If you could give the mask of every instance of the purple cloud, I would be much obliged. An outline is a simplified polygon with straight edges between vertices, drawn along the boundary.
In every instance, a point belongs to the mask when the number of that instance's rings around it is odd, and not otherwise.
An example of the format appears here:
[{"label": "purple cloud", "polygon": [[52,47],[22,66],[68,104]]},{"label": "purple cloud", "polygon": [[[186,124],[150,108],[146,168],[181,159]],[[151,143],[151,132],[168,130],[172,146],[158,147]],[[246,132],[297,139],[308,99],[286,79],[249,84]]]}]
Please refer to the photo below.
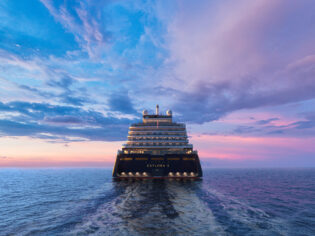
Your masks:
[{"label": "purple cloud", "polygon": [[173,64],[176,78],[180,78],[181,82],[175,83],[164,81],[164,86],[171,86],[178,91],[173,107],[191,122],[202,123],[218,119],[227,114],[238,110],[277,106],[295,102],[303,101],[315,98],[315,56],[314,52],[315,48],[313,41],[315,34],[315,18],[313,11],[315,4],[309,1],[290,2],[277,0],[272,2],[260,1],[251,2],[245,1],[227,3],[222,1],[206,2],[193,6],[187,2],[181,2],[178,13],[174,17],[173,22],[169,28],[170,35],[169,40],[171,60]]},{"label": "purple cloud", "polygon": [[256,121],[256,123],[260,125],[264,125],[268,124],[273,121],[279,120],[279,118],[268,118],[270,119]]}]

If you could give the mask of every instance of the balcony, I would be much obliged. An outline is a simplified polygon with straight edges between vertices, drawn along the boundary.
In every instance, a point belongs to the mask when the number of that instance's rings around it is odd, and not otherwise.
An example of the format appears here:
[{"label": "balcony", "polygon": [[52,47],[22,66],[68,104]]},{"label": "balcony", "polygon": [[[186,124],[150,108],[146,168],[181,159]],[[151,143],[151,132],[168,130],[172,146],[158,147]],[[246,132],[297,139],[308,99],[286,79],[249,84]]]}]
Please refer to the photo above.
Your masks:
[{"label": "balcony", "polygon": [[147,148],[152,149],[162,149],[179,148],[183,149],[184,148],[188,148],[192,149],[193,147],[193,145],[192,144],[188,144],[172,145],[140,145],[126,144],[121,145],[125,148],[144,148],[149,149]]},{"label": "balcony", "polygon": [[186,127],[185,124],[177,123],[161,122],[159,122],[159,124],[156,123],[158,122],[151,122],[153,123],[149,122],[151,123],[135,123],[130,125],[130,127],[136,127],[134,128],[141,127],[156,127],[158,125],[160,128],[160,126],[165,127],[171,127],[169,126],[178,127],[184,128]]},{"label": "balcony", "polygon": [[168,130],[167,131],[163,130],[150,130],[134,131],[130,130],[128,133],[130,134],[128,135],[133,134],[143,134],[148,135],[146,134],[152,135],[150,134],[157,135],[162,135],[166,134],[166,135],[170,134],[168,135],[181,134],[186,134],[186,130],[175,130],[177,131],[171,130],[172,131]]}]

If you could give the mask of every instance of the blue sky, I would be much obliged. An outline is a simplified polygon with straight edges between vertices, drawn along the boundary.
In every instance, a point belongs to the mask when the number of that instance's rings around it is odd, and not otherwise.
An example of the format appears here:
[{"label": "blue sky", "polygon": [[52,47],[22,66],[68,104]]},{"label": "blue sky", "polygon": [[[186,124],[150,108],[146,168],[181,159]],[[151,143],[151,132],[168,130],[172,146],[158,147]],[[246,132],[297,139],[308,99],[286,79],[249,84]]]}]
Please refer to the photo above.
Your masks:
[{"label": "blue sky", "polygon": [[[186,122],[193,140],[205,158],[217,158],[262,159],[262,155],[271,160],[280,156],[285,164],[286,147],[277,146],[267,153],[263,144],[266,140],[296,144],[295,156],[291,157],[293,165],[301,155],[304,165],[315,165],[314,150],[299,146],[303,140],[315,140],[315,3],[307,0],[293,1],[276,0],[271,2],[260,0],[220,1],[216,0],[195,2],[189,1],[96,1],[2,0],[0,4],[0,136],[3,140],[25,138],[39,142],[61,143],[70,146],[74,142],[92,142],[97,141],[110,142],[123,141],[126,137],[129,124],[138,120],[143,109],[153,109],[158,102],[163,110],[172,109],[177,120]],[[249,147],[245,147],[241,150],[232,149],[222,157],[223,148],[214,152],[203,143],[213,142],[213,138],[225,140],[226,136],[242,138],[258,138],[262,141],[252,148],[262,152],[245,155]],[[19,154],[8,152],[0,156],[18,158]],[[232,147],[229,141],[222,146]],[[203,137],[202,141],[195,137]]]}]

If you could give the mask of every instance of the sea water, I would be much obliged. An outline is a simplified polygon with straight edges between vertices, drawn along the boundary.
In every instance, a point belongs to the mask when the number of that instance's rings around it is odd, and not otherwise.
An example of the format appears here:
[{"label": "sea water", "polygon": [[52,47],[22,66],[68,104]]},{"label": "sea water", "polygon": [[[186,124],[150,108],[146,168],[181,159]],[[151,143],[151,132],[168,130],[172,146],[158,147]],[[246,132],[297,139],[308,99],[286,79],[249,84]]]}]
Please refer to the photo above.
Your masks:
[{"label": "sea water", "polygon": [[179,235],[311,235],[315,235],[315,169],[205,169],[203,179],[199,181],[155,180],[112,181],[110,169],[0,169],[0,235]]}]

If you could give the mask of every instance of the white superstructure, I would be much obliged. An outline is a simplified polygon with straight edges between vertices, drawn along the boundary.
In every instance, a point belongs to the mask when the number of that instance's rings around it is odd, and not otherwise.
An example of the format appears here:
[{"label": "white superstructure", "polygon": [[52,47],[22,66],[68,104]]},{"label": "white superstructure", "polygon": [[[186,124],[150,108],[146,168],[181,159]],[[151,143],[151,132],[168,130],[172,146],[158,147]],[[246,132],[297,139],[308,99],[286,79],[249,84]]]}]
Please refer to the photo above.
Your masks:
[{"label": "white superstructure", "polygon": [[187,135],[186,128],[185,124],[179,123],[174,123],[172,120],[172,111],[169,109],[165,115],[159,113],[159,107],[157,104],[156,109],[156,114],[148,114],[147,110],[143,110],[143,119],[141,123],[132,124],[129,128],[128,137],[127,143],[123,145],[123,153],[138,153],[151,152],[155,153],[166,152],[177,152],[191,153],[193,150],[193,145],[189,143]]}]

